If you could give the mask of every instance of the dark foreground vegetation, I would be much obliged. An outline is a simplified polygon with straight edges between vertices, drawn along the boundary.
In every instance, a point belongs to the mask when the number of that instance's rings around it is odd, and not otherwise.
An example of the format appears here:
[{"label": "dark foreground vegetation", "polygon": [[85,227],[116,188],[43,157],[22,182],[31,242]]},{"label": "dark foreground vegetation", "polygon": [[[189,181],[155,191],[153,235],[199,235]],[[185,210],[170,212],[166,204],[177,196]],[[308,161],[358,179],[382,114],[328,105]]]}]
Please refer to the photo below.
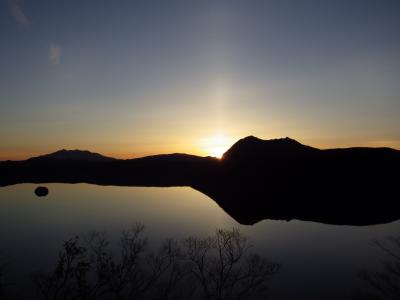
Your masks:
[{"label": "dark foreground vegetation", "polygon": [[[190,237],[180,241],[169,239],[163,242],[157,251],[151,251],[146,238],[143,234],[143,226],[138,225],[130,230],[124,231],[117,248],[111,246],[104,233],[93,233],[84,239],[77,237],[65,241],[52,270],[37,272],[31,275],[37,290],[35,294],[30,294],[29,298],[48,299],[219,299],[268,299],[268,280],[280,271],[280,265],[250,252],[250,245],[237,229],[229,230],[218,230],[211,236],[204,238]],[[0,299],[21,299],[8,294],[0,273]]]},{"label": "dark foreground vegetation", "polygon": [[372,241],[372,245],[381,251],[386,256],[384,261],[380,270],[361,270],[359,273],[359,277],[368,284],[370,291],[357,292],[356,299],[375,300],[394,300],[400,299],[400,236],[396,237],[388,237],[385,241],[377,240]]}]

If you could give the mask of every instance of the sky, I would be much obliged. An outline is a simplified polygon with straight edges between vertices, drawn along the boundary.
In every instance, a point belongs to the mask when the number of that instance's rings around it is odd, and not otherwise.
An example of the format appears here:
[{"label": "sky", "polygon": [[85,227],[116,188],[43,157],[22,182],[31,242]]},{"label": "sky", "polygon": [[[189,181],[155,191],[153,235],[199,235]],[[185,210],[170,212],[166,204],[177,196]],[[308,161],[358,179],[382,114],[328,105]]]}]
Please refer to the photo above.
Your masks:
[{"label": "sky", "polygon": [[74,0],[0,0],[0,160],[21,159],[62,149],[85,149],[116,157],[125,158],[163,153],[182,152],[200,155],[219,155],[238,139],[250,135],[266,139],[288,136],[306,144],[321,148],[363,146],[400,148],[400,1],[378,0],[159,0],[128,1]]}]

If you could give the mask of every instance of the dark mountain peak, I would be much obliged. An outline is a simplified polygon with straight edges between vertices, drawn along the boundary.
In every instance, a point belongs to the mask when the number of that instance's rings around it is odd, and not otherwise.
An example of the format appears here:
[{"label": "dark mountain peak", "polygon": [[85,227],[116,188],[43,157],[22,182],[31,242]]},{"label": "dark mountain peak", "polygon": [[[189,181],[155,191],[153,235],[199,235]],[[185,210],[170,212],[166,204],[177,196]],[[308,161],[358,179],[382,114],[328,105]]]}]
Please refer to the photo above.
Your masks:
[{"label": "dark mountain peak", "polygon": [[208,157],[204,157],[183,153],[172,153],[168,154],[161,154],[146,156],[144,157],[131,159],[130,161],[144,160],[161,161],[169,161],[173,162],[186,161],[201,160],[208,159]]},{"label": "dark mountain peak", "polygon": [[111,161],[116,160],[113,158],[104,156],[100,154],[91,152],[86,150],[69,150],[63,149],[52,153],[32,158],[29,160],[59,160],[82,161],[94,161],[98,162],[103,161]]},{"label": "dark mountain peak", "polygon": [[250,135],[237,141],[234,145],[238,145],[251,144],[249,143],[263,145],[269,144],[271,145],[273,144],[278,145],[276,144],[285,145],[292,145],[305,146],[303,145],[297,141],[288,137],[282,138],[273,139],[265,140],[259,138],[252,135]]},{"label": "dark mountain peak", "polygon": [[246,137],[239,140],[238,142],[251,142],[262,141],[261,139],[252,135],[250,135]]},{"label": "dark mountain peak", "polygon": [[224,153],[223,158],[225,160],[236,160],[251,159],[263,157],[297,155],[312,152],[318,151],[318,149],[308,146],[302,144],[295,140],[288,137],[275,139],[264,140],[251,135],[241,139],[232,146],[228,151]]}]

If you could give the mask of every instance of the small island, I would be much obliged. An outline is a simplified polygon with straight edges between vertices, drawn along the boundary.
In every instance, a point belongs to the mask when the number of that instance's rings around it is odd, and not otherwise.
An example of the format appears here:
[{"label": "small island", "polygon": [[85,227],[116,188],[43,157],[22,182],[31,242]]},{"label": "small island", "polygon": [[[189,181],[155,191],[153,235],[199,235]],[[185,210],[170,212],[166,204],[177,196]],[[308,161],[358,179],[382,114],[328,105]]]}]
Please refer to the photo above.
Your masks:
[{"label": "small island", "polygon": [[48,195],[48,188],[43,186],[40,186],[36,188],[34,192],[35,192],[36,196],[40,197],[44,197]]}]

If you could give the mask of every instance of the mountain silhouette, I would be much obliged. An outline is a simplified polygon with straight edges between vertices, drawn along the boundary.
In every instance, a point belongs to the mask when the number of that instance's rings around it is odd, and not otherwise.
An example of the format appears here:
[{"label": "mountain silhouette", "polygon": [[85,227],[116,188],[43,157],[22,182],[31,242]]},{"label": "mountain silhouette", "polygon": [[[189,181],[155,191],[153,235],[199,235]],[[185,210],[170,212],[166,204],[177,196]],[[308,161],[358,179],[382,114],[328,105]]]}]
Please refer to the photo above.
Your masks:
[{"label": "mountain silhouette", "polygon": [[253,136],[248,136],[238,141],[228,150],[223,154],[222,158],[226,161],[233,161],[237,162],[242,161],[249,161],[264,160],[270,158],[305,155],[303,154],[314,153],[319,150],[309,146],[306,146],[294,140],[287,137],[286,138],[267,140],[263,140]]},{"label": "mountain silhouette", "polygon": [[70,160],[79,161],[98,161],[96,162],[105,161],[111,161],[115,160],[115,158],[107,157],[97,153],[89,152],[91,151],[73,150],[67,150],[63,149],[52,153],[32,158],[28,159],[31,160],[67,160],[72,161]]},{"label": "mountain silhouette", "polygon": [[220,159],[178,153],[123,160],[110,158],[92,152],[75,150],[71,151],[63,150],[51,154],[22,161],[9,161],[0,163],[0,186],[21,183],[77,183],[81,182],[102,185],[131,186],[189,186],[207,195],[236,220],[243,224],[253,224],[264,219],[272,219],[287,220],[296,219],[334,224],[365,225],[384,223],[399,219],[400,213],[397,208],[398,171],[400,166],[400,151],[389,148],[351,148],[323,150],[305,145],[289,138],[263,140],[253,136],[249,136],[238,141]]}]

